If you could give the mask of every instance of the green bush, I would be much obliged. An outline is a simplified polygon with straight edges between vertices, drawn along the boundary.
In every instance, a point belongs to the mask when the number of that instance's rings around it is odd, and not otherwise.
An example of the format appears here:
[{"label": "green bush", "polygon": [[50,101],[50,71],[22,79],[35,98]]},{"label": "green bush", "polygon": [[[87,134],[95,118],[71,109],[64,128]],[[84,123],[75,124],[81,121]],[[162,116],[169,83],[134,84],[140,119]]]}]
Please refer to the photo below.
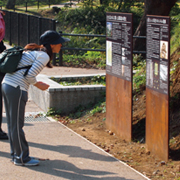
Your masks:
[{"label": "green bush", "polygon": [[[83,6],[78,8],[73,9],[63,8],[57,16],[58,23],[57,31],[62,31],[63,33],[80,34],[93,34],[106,35],[106,12],[123,12],[112,4],[116,2],[114,1],[113,3],[109,2],[111,6],[99,5],[99,1],[94,1],[88,0],[83,2]],[[91,51],[87,52],[82,50],[68,50],[63,52],[63,62],[76,63],[80,62],[83,66],[85,61],[89,64],[94,67],[105,69],[106,65],[106,57],[105,52],[99,52]],[[68,47],[73,48],[87,48],[102,49],[106,49],[106,37],[99,38],[101,37],[90,37],[72,36],[68,36],[72,40],[68,43]],[[133,12],[134,20],[134,30],[138,26],[139,22],[144,10],[142,3],[136,3],[136,6],[129,7],[129,11]],[[71,55],[73,56],[65,57],[67,55]],[[78,55],[83,56],[82,58]]]},{"label": "green bush", "polygon": [[92,68],[105,69],[106,67],[106,60],[105,53],[100,53],[101,55],[101,57],[94,59],[94,62],[92,59],[88,59],[87,57],[80,55],[73,55],[63,54],[63,66],[71,67],[71,66],[75,67],[79,67],[84,68],[82,67],[88,68]]},{"label": "green bush", "polygon": [[106,16],[105,11],[103,6],[94,8],[92,7],[87,6],[85,7],[80,8],[65,10],[63,12],[63,10],[59,12],[58,16],[58,20],[61,24],[60,23],[61,28],[63,31],[67,29],[68,27],[72,30],[69,31],[71,31],[76,27],[82,28],[83,26],[86,30],[86,32],[93,32],[90,34],[105,34]]},{"label": "green bush", "polygon": [[146,83],[146,60],[143,60],[139,61],[138,57],[140,56],[137,56],[134,61],[135,61],[135,66],[133,68],[135,71],[135,75],[133,75],[133,92],[134,94],[139,93],[140,93],[145,89]]},{"label": "green bush", "polygon": [[91,64],[96,64],[96,67],[99,68],[104,69],[106,66],[106,57],[105,53],[97,51],[87,51],[83,56],[86,60],[88,62]]},{"label": "green bush", "polygon": [[[171,41],[170,41],[171,55],[180,45],[179,36],[180,32],[180,23],[176,25],[172,31]],[[178,20],[180,20],[180,16],[179,14]]]},{"label": "green bush", "polygon": [[[96,38],[98,37],[77,36],[68,36],[71,40],[72,41],[68,42],[68,47],[73,48],[86,48],[93,49],[91,48],[98,49],[105,49],[106,42],[106,38],[104,37]],[[88,32],[86,28],[78,28],[76,27],[69,33],[74,34],[93,34],[93,32]],[[83,55],[87,52],[83,50],[67,50],[69,51],[65,51],[65,55],[67,53],[73,55]],[[68,32],[64,32],[62,33],[66,33]]]}]

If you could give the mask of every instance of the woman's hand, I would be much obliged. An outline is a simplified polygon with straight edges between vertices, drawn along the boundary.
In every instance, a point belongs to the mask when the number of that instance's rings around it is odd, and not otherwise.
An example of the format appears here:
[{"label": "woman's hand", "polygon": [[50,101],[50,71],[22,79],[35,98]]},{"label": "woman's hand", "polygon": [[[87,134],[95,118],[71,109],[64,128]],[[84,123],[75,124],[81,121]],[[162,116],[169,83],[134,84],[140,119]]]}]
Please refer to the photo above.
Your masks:
[{"label": "woman's hand", "polygon": [[35,82],[37,83],[33,85],[42,90],[45,90],[49,88],[49,85],[43,82],[39,81],[37,82]]}]

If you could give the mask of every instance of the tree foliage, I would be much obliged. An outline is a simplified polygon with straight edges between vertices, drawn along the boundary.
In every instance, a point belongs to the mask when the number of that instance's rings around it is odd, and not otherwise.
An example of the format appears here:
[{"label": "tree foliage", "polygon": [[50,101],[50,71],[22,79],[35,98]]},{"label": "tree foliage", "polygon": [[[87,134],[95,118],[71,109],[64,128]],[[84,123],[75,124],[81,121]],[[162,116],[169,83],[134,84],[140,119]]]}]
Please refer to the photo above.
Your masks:
[{"label": "tree foliage", "polygon": [[[131,8],[131,7],[136,6],[140,6],[143,4],[141,3],[145,1],[143,0],[100,0],[99,4],[102,6],[106,7],[104,8],[113,7],[115,11],[122,12],[129,12]],[[84,0],[83,3],[84,6],[95,6],[95,2],[97,1],[94,0]]]},{"label": "tree foliage", "polygon": [[15,8],[16,0],[8,0],[6,6],[7,9],[14,9]]}]

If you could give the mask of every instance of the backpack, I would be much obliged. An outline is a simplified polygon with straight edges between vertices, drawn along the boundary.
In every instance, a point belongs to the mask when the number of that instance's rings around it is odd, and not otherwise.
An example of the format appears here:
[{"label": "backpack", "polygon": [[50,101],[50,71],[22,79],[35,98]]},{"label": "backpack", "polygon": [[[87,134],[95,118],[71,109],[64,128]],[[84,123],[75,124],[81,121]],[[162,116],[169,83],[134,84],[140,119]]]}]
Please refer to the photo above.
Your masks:
[{"label": "backpack", "polygon": [[3,39],[0,43],[0,53],[2,53],[6,48],[6,46],[4,44]]},{"label": "backpack", "polygon": [[24,76],[26,76],[28,72],[32,65],[25,66],[23,67],[17,68],[20,60],[21,60],[22,54],[22,52],[26,49],[23,49],[23,48],[19,46],[17,48],[15,45],[15,47],[8,49],[4,51],[0,54],[0,72],[5,73],[12,73],[17,71],[21,69],[27,69],[24,74]]}]

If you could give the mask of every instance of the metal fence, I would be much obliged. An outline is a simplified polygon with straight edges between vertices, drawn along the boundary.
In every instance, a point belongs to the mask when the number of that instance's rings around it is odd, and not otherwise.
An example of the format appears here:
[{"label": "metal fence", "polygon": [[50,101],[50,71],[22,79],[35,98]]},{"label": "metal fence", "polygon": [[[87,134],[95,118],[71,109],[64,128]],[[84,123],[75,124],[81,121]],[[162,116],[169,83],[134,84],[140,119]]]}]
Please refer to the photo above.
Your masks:
[{"label": "metal fence", "polygon": [[[51,5],[56,4],[57,4],[57,0],[55,3],[53,0],[39,0],[35,1],[37,0],[32,1],[32,0],[31,1],[25,0],[27,1],[17,3],[17,0],[14,7],[14,11],[15,11],[19,8],[23,8],[27,10],[26,11],[28,10],[28,5],[29,7],[32,6],[36,6],[37,8],[38,10],[40,6],[41,5],[48,5],[50,9],[50,7]],[[2,7],[5,7],[7,3],[7,1],[3,0],[0,1],[0,6],[2,10]],[[59,5],[59,2],[58,3]]]},{"label": "metal fence", "polygon": [[[106,49],[96,49],[92,48],[94,49],[88,48],[78,48],[62,47],[60,52],[59,53],[59,63],[58,61],[59,66],[62,66],[63,64],[63,55],[62,51],[67,50],[83,51],[95,51],[106,52]],[[88,37],[97,37],[106,38],[106,35],[89,34],[68,34],[60,32],[62,36],[73,36]],[[146,54],[146,51],[137,51],[133,50],[133,54]],[[133,36],[133,38],[146,39],[146,36]],[[53,60],[53,65],[57,64],[56,63],[57,58]]]},{"label": "metal fence", "polygon": [[[50,8],[52,5],[56,7],[56,5],[61,5],[61,2],[55,3],[54,4],[52,0],[44,0],[30,1],[30,2],[26,0],[26,1],[20,4],[15,4],[14,9],[13,9],[15,13],[16,10],[24,8],[25,12],[27,12],[29,8],[29,7],[34,6],[36,6],[38,10],[41,7],[39,6],[43,4],[46,5]],[[78,2],[78,4],[80,0],[70,0],[69,2],[65,3],[63,3],[64,7],[73,7],[71,6],[75,3],[73,2]],[[1,2],[0,0],[0,7],[1,9],[6,6],[6,3],[5,2]]]},{"label": "metal fence", "polygon": [[3,10],[6,14],[4,17],[5,24],[6,28],[5,39],[8,40],[10,45],[14,44],[20,46],[24,47],[26,44],[31,43],[35,43],[39,44],[39,38],[41,34],[47,30],[56,30],[56,21],[52,19],[47,18],[43,18],[31,15],[24,14],[10,11]]}]

